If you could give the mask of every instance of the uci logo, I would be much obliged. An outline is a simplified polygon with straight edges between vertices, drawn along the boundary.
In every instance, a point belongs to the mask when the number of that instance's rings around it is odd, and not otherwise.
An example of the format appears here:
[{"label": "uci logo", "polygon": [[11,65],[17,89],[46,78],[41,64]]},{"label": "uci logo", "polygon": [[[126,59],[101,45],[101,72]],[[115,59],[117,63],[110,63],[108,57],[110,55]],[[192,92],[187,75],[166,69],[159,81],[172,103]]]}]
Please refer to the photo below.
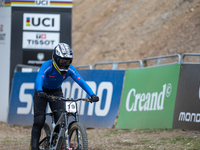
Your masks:
[{"label": "uci logo", "polygon": [[24,13],[23,18],[23,29],[26,30],[41,30],[45,31],[43,30],[50,31],[60,31],[60,14],[45,14],[29,13]]},{"label": "uci logo", "polygon": [[35,4],[38,5],[48,5],[49,1],[48,3],[48,0],[35,0]]},{"label": "uci logo", "polygon": [[30,25],[36,26],[40,26],[41,23],[43,26],[48,27],[52,26],[53,28],[54,24],[54,18],[38,18],[32,17],[34,18],[27,17],[26,20],[26,26],[32,26]]}]

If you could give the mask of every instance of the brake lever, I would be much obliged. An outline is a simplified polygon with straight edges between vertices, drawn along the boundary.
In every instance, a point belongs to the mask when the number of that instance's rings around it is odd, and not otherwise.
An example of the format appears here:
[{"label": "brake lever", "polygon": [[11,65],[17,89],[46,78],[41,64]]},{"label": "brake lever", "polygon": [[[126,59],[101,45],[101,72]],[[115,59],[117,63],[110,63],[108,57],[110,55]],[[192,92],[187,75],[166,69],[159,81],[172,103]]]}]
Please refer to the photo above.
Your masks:
[{"label": "brake lever", "polygon": [[49,96],[48,98],[50,102],[58,102],[56,101],[58,98],[52,95],[53,96]]},{"label": "brake lever", "polygon": [[87,98],[83,100],[91,103],[92,103],[94,102],[90,100],[92,99]]}]

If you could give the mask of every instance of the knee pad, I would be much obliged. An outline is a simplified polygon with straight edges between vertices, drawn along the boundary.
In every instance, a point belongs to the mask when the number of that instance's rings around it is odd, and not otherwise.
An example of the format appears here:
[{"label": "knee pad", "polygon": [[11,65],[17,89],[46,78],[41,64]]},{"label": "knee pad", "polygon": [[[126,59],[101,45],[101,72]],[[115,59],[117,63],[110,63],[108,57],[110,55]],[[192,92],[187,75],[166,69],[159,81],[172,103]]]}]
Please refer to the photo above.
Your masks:
[{"label": "knee pad", "polygon": [[46,119],[45,115],[40,115],[42,114],[35,116],[34,117],[34,124],[32,124],[36,127],[40,129],[42,129],[43,126],[45,122],[45,117]]}]

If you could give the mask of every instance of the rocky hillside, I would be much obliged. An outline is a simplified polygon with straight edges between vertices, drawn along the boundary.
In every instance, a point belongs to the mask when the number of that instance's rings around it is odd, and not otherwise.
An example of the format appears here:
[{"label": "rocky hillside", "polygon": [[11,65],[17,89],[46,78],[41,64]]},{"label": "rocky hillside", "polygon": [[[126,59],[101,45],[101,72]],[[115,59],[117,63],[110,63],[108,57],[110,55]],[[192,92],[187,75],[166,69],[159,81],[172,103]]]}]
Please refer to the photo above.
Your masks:
[{"label": "rocky hillside", "polygon": [[144,58],[151,57],[175,54],[180,54],[181,56],[185,53],[200,53],[200,0],[91,0],[73,0],[72,27],[72,45],[75,56],[73,63],[75,66],[91,64],[92,66],[97,62],[125,61],[132,60],[143,60]]}]

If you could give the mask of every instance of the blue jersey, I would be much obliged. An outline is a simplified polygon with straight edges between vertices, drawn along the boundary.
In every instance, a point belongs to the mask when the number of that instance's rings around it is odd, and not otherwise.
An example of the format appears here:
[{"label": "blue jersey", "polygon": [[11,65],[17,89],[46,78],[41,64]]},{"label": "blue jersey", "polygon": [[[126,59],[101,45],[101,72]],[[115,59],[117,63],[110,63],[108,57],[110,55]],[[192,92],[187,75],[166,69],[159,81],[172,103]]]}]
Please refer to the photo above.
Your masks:
[{"label": "blue jersey", "polygon": [[67,74],[62,75],[59,73],[53,65],[52,60],[47,60],[49,61],[44,62],[41,67],[37,75],[36,82],[35,81],[35,86],[37,91],[43,91],[42,87],[44,87],[48,89],[55,89],[60,88],[64,80],[66,80],[68,76],[69,76],[85,90],[89,96],[93,95],[94,94],[90,87],[88,85],[82,78],[75,68],[75,67],[71,65],[66,73]]}]

